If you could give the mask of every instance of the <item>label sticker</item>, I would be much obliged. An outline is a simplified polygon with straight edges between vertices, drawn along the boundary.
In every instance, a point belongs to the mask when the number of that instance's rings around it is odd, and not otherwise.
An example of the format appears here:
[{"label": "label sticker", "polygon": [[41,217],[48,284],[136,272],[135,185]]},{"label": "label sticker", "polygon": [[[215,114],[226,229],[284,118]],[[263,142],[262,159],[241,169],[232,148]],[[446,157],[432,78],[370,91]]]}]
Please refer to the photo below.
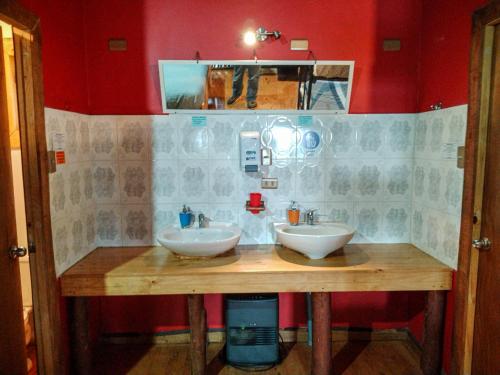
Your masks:
[{"label": "label sticker", "polygon": [[55,153],[55,160],[56,164],[65,164],[65,134],[63,133],[53,133],[52,136],[52,142],[53,150]]},{"label": "label sticker", "polygon": [[314,131],[307,131],[303,136],[302,144],[305,149],[310,151],[315,149],[319,146],[320,142],[320,137],[318,133]]},{"label": "label sticker", "polygon": [[298,121],[299,126],[312,126],[313,124],[313,116],[309,115],[300,115]]},{"label": "label sticker", "polygon": [[192,116],[192,126],[195,127],[205,127],[207,124],[207,117],[205,116]]}]

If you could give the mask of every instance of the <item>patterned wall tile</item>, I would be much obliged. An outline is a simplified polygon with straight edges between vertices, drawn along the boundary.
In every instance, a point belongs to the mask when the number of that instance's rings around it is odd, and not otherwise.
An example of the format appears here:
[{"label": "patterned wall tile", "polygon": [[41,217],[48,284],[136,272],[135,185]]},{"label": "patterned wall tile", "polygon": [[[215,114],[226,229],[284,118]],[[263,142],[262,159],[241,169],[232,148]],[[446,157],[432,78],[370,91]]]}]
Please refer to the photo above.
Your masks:
[{"label": "patterned wall tile", "polygon": [[120,195],[122,203],[146,203],[150,202],[151,192],[151,166],[149,161],[124,161],[120,163]]},{"label": "patterned wall tile", "polygon": [[117,124],[118,144],[118,156],[119,160],[127,160],[142,161],[150,159],[151,151],[150,147],[151,125],[151,119],[146,116],[122,116],[118,118]]},{"label": "patterned wall tile", "polygon": [[93,164],[93,170],[92,174],[93,182],[93,190],[96,203],[113,203],[121,201],[120,200],[119,173],[118,162],[101,162]]},{"label": "patterned wall tile", "polygon": [[208,159],[208,127],[201,127],[193,126],[191,120],[191,116],[177,116],[169,120],[176,126],[178,126],[179,138],[178,140],[179,144],[179,157],[183,159],[197,159],[204,160]]},{"label": "patterned wall tile", "polygon": [[123,246],[144,246],[151,245],[153,240],[152,233],[152,216],[151,207],[148,205],[124,205],[121,210],[122,224],[122,236]]},{"label": "patterned wall tile", "polygon": [[341,115],[337,116],[322,116],[321,118],[323,123],[330,131],[332,139],[329,145],[328,144],[324,153],[324,157],[329,158],[342,158],[354,156],[356,141],[356,128],[351,117],[347,115]]},{"label": "patterned wall tile", "polygon": [[168,118],[172,116],[152,116],[150,143],[152,158],[155,160],[168,159],[173,160],[177,160],[178,152],[178,127],[175,122]]},{"label": "patterned wall tile", "polygon": [[325,169],[325,164],[323,160],[319,159],[299,159],[297,162],[297,168],[296,199],[302,202],[310,202],[319,201],[323,202],[325,199],[325,180],[326,176]]},{"label": "patterned wall tile", "polygon": [[325,162],[325,199],[328,201],[353,201],[355,194],[355,179],[356,169],[355,171],[356,164],[349,160],[345,159],[336,159],[338,160],[327,159]]},{"label": "patterned wall tile", "polygon": [[118,138],[117,140],[116,118],[112,116],[91,116],[91,129],[90,127],[91,150],[92,160],[100,161],[109,160],[117,160],[117,146]]},{"label": "patterned wall tile", "polygon": [[152,182],[152,203],[167,202],[179,202],[180,197],[179,192],[179,172],[177,160],[170,160],[154,160],[152,164],[152,172],[151,176]]},{"label": "patterned wall tile", "polygon": [[372,159],[366,159],[364,160],[359,160],[356,167],[354,169],[355,195],[356,199],[363,201],[373,201],[382,200],[384,197],[384,173],[383,169],[384,163],[382,160]]},{"label": "patterned wall tile", "polygon": [[381,241],[384,242],[406,243],[410,241],[411,235],[411,211],[409,202],[395,203],[384,203],[385,207],[383,211],[383,236]]},{"label": "patterned wall tile", "polygon": [[379,157],[383,151],[384,142],[386,129],[381,121],[383,120],[382,116],[376,116],[363,115],[362,118],[358,116],[353,120],[357,121],[357,133],[356,137],[357,141],[356,148],[356,154],[363,158],[372,157]]},{"label": "patterned wall tile", "polygon": [[210,116],[208,120],[209,141],[208,144],[208,155],[209,159],[233,159],[235,160],[239,158],[239,129],[240,119],[236,116]]},{"label": "patterned wall tile", "polygon": [[413,159],[390,159],[384,161],[384,179],[385,199],[389,201],[409,201],[411,196],[412,174]]},{"label": "patterned wall tile", "polygon": [[384,217],[384,205],[380,203],[369,202],[355,203],[355,220],[354,220],[356,231],[353,242],[362,243],[380,242],[383,237],[384,231],[383,223]]},{"label": "patterned wall tile", "polygon": [[65,112],[64,118],[65,128],[65,137],[66,151],[65,149],[67,163],[72,163],[77,162],[81,160],[81,152],[80,123],[80,115],[76,113]]},{"label": "patterned wall tile", "polygon": [[355,219],[354,212],[354,202],[343,201],[341,202],[327,202],[325,208],[326,220],[333,222],[339,222],[354,226]]},{"label": "patterned wall tile", "polygon": [[234,203],[240,201],[239,195],[239,176],[241,172],[239,168],[239,162],[236,160],[211,160],[209,167],[209,202],[228,203],[232,202]]},{"label": "patterned wall tile", "polygon": [[180,160],[179,163],[180,196],[182,202],[191,201],[189,202],[203,203],[209,201],[209,164],[207,160]]},{"label": "patterned wall tile", "polygon": [[122,246],[123,243],[122,238],[122,226],[121,207],[118,205],[99,205],[96,210],[95,218],[96,232],[96,246]]},{"label": "patterned wall tile", "polygon": [[414,134],[416,115],[392,115],[388,121],[387,130],[385,134],[386,138],[385,140],[384,155],[385,157],[412,158],[414,150]]}]

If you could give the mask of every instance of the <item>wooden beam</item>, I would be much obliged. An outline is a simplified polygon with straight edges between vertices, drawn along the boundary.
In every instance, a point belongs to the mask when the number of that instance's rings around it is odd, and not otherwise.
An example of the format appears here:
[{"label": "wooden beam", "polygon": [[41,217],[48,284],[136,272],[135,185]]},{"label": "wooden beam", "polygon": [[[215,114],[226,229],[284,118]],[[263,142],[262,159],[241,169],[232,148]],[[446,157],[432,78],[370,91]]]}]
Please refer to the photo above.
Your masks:
[{"label": "wooden beam", "polygon": [[445,311],[446,291],[429,291],[427,294],[427,302],[425,310],[423,349],[421,360],[421,368],[424,375],[440,375],[442,364],[443,342]]},{"label": "wooden beam", "polygon": [[201,294],[194,294],[192,295],[188,295],[188,299],[189,319],[191,331],[191,343],[190,341],[191,348],[190,352],[191,358],[191,375],[204,375],[206,368],[206,312],[204,306],[204,296]]},{"label": "wooden beam", "polygon": [[330,375],[332,368],[332,351],[331,328],[331,302],[330,293],[326,292],[312,292],[312,299],[313,321],[313,337],[312,354],[311,375]]},{"label": "wooden beam", "polygon": [[18,1],[12,0],[2,0],[0,3],[0,20],[10,24],[15,27],[22,30],[30,32],[34,30],[38,26],[39,22],[39,18],[37,16],[23,8]]}]

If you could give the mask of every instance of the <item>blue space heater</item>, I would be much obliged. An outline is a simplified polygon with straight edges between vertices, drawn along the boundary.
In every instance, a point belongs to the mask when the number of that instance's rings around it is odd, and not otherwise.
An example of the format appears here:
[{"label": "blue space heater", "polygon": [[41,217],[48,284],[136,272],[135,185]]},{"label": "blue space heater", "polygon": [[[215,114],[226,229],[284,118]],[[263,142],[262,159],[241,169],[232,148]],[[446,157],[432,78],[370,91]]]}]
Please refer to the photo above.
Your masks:
[{"label": "blue space heater", "polygon": [[227,295],[225,301],[226,329],[226,359],[229,364],[238,367],[255,367],[275,365],[279,362],[278,294],[240,294],[238,295]]}]

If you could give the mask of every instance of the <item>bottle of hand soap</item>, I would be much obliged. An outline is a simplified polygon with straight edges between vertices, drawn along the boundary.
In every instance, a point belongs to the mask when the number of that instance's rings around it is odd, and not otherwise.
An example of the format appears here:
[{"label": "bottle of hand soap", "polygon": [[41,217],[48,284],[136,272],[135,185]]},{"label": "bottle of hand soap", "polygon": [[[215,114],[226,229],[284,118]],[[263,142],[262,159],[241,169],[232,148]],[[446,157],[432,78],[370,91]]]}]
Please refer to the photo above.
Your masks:
[{"label": "bottle of hand soap", "polygon": [[183,205],[182,211],[179,214],[180,224],[181,228],[185,228],[189,227],[193,224],[194,220],[194,216],[190,208]]},{"label": "bottle of hand soap", "polygon": [[291,225],[295,226],[299,224],[300,213],[300,209],[299,209],[296,201],[291,201],[291,203],[287,212],[288,214],[288,220],[290,224]]}]

